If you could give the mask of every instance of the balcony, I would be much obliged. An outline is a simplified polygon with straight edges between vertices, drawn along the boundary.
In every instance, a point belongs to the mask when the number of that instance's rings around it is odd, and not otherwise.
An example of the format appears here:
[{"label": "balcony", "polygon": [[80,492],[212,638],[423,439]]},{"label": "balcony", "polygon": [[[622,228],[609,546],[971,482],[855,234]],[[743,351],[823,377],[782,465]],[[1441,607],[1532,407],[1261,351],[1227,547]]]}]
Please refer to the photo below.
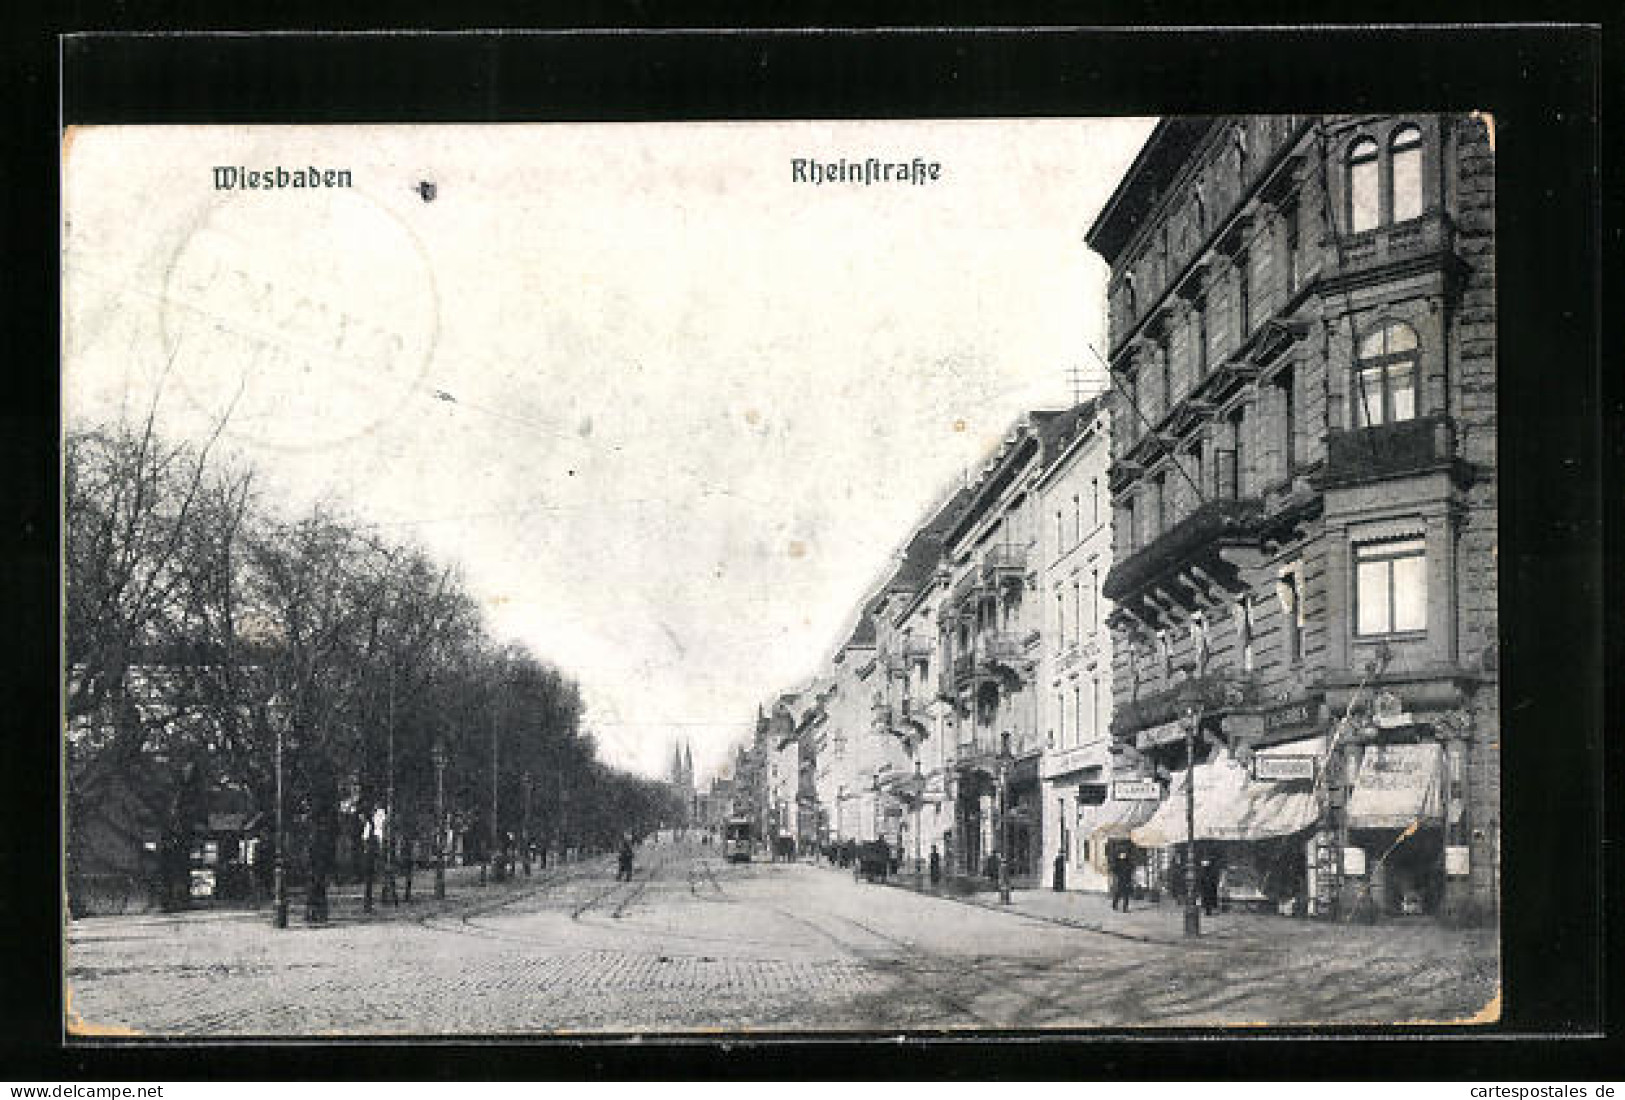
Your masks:
[{"label": "balcony", "polygon": [[1233,566],[1227,568],[1218,552],[1229,546],[1255,544],[1264,509],[1257,498],[1209,501],[1112,568],[1101,589],[1105,597],[1120,603],[1132,601],[1158,582],[1175,579],[1186,567],[1196,565],[1200,583],[1187,583],[1184,587],[1204,587],[1208,581],[1234,571]]},{"label": "balcony", "polygon": [[1360,429],[1329,431],[1327,460],[1319,482],[1323,489],[1450,469],[1456,462],[1453,424],[1447,416],[1437,415]]},{"label": "balcony", "polygon": [[1460,264],[1454,252],[1454,228],[1449,218],[1437,211],[1408,221],[1331,239],[1326,244],[1321,266],[1323,290],[1336,291],[1390,277],[1396,271],[1424,270]]},{"label": "balcony", "polygon": [[993,584],[1005,579],[1022,579],[1026,572],[1030,547],[1005,544],[990,546],[984,553],[981,562],[981,573],[984,580]]},{"label": "balcony", "polygon": [[1130,737],[1137,731],[1175,721],[1181,717],[1188,703],[1196,700],[1208,713],[1257,703],[1260,689],[1256,679],[1250,675],[1234,673],[1211,672],[1203,676],[1190,679],[1117,707],[1111,721],[1111,732],[1116,739]]}]

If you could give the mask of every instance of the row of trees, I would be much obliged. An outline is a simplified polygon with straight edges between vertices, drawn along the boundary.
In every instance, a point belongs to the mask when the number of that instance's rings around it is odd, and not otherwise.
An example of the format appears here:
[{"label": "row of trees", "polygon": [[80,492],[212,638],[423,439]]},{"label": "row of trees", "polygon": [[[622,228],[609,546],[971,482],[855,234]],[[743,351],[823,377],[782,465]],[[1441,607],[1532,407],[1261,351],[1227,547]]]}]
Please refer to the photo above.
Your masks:
[{"label": "row of trees", "polygon": [[289,862],[308,875],[311,891],[324,894],[339,842],[374,807],[393,802],[396,836],[433,844],[437,754],[444,763],[445,798],[474,843],[523,831],[545,843],[608,847],[621,832],[644,832],[681,815],[667,786],[620,773],[598,762],[593,739],[581,729],[582,702],[575,682],[519,646],[496,644],[456,570],[410,544],[386,538],[326,506],[291,521],[274,513],[257,494],[253,468],[217,458],[213,440],[198,447],[163,441],[148,422],[74,431],[65,439],[65,580],[70,856],[76,812],[72,777],[93,763],[144,776],[153,760],[214,790],[238,790],[267,825],[275,818],[277,744],[281,743]]}]

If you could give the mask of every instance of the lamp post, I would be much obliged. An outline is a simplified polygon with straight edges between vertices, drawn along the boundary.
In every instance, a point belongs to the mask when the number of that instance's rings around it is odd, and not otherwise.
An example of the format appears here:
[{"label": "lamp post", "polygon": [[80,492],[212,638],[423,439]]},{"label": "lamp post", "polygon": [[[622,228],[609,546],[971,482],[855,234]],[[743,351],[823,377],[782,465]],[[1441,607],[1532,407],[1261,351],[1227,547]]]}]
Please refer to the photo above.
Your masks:
[{"label": "lamp post", "polygon": [[1002,733],[998,760],[999,768],[999,790],[997,852],[1000,899],[1002,904],[1011,904],[1007,851],[1007,823],[1008,773],[1011,756],[1010,747],[1010,732]]},{"label": "lamp post", "polygon": [[880,797],[881,792],[879,771],[877,770],[872,777],[874,804],[874,813],[873,817],[874,827],[874,838],[877,842],[882,839],[882,817]]},{"label": "lamp post", "polygon": [[1200,935],[1200,912],[1197,900],[1197,870],[1195,856],[1195,796],[1195,737],[1201,721],[1200,697],[1194,693],[1187,698],[1181,719],[1185,739],[1186,759],[1186,813],[1187,835],[1184,857],[1185,866],[1184,905],[1184,933],[1188,938]]},{"label": "lamp post", "polygon": [[920,875],[923,870],[921,847],[921,817],[924,787],[920,761],[917,754],[914,761],[916,785],[914,834],[915,846],[915,874]]},{"label": "lamp post", "polygon": [[273,711],[272,718],[275,728],[275,848],[273,871],[273,893],[274,901],[273,918],[274,928],[283,929],[288,927],[288,900],[286,888],[284,806],[284,720]]},{"label": "lamp post", "polygon": [[531,774],[528,770],[522,773],[522,812],[520,844],[523,873],[527,878],[532,874],[529,837],[529,828],[532,782]]},{"label": "lamp post", "polygon": [[432,749],[432,759],[436,776],[435,851],[435,868],[434,895],[437,900],[443,900],[445,896],[445,839],[447,830],[444,797],[444,775],[448,760],[447,748],[442,740],[436,739]]},{"label": "lamp post", "polygon": [[385,827],[380,838],[384,863],[384,875],[383,896],[388,903],[395,905],[398,901],[396,886],[395,865],[396,821],[395,816],[395,720],[394,667],[393,663],[389,666],[388,685],[387,728],[387,776],[385,802]]},{"label": "lamp post", "polygon": [[495,701],[493,706],[490,718],[491,752],[491,778],[489,848],[486,860],[482,867],[482,884],[486,881],[487,873],[492,884],[500,880],[498,813],[498,737]]}]

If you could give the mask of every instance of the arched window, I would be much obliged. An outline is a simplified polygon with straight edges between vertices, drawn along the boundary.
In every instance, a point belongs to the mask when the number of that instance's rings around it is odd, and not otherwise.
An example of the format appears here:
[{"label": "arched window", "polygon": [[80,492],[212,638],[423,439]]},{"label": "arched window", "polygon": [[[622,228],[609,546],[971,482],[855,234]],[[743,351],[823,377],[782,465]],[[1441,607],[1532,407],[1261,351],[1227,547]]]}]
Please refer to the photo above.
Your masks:
[{"label": "arched window", "polygon": [[1351,233],[1359,233],[1376,227],[1380,223],[1381,209],[1378,169],[1378,144],[1371,137],[1362,137],[1350,147],[1347,160],[1348,221]]},{"label": "arched window", "polygon": [[1393,222],[1398,223],[1418,217],[1423,213],[1422,155],[1422,137],[1420,129],[1413,125],[1405,125],[1396,130],[1390,140],[1390,166],[1392,185]]},{"label": "arched window", "polygon": [[1418,342],[1414,330],[1401,322],[1388,322],[1360,339],[1353,382],[1354,390],[1355,426],[1366,427],[1414,419],[1417,415]]}]

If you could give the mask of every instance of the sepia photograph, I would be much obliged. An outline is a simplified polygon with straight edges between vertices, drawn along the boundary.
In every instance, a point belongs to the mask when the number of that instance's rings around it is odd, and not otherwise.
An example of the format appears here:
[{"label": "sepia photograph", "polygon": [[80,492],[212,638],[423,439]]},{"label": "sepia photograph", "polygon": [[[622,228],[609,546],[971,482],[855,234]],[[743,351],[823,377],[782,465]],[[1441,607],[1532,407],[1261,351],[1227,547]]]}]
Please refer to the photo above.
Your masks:
[{"label": "sepia photograph", "polygon": [[61,146],[62,1030],[70,1045],[134,1039],[1079,1034],[1157,1029],[1447,1026],[1468,1034],[1502,1019],[1495,116],[1460,112],[473,124],[67,126]]}]

